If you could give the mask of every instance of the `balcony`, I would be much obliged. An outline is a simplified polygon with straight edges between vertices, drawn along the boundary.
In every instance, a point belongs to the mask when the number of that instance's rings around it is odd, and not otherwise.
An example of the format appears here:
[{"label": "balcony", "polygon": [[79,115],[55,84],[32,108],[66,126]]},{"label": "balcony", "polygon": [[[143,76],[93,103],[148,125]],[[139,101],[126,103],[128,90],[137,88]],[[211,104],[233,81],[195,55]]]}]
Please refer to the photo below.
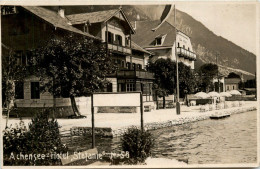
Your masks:
[{"label": "balcony", "polygon": [[108,75],[108,77],[126,78],[128,79],[129,78],[147,79],[154,79],[154,74],[146,71],[144,70],[118,70],[118,71],[112,74]]},{"label": "balcony", "polygon": [[177,53],[179,57],[184,57],[186,59],[190,59],[188,60],[195,61],[196,59],[196,54],[190,51],[180,47],[177,47]]},{"label": "balcony", "polygon": [[108,49],[114,52],[117,52],[121,54],[127,54],[127,55],[132,53],[130,48],[128,47],[126,47],[114,44],[108,44]]}]

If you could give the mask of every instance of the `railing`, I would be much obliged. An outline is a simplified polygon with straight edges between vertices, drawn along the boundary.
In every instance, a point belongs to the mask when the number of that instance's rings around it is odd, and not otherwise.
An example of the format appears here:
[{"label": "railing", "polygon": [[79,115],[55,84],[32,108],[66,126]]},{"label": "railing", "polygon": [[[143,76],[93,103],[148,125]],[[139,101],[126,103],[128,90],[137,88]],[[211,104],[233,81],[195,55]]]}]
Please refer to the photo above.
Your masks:
[{"label": "railing", "polygon": [[190,60],[196,60],[196,54],[190,51],[180,47],[177,47],[177,54],[180,56]]},{"label": "railing", "polygon": [[119,45],[113,44],[108,44],[108,49],[111,50],[126,54],[131,54],[132,53],[130,48],[128,47],[124,47]]},{"label": "railing", "polygon": [[140,70],[121,70],[117,71],[117,77],[128,78],[133,78],[148,79],[154,79],[154,74],[146,71]]}]

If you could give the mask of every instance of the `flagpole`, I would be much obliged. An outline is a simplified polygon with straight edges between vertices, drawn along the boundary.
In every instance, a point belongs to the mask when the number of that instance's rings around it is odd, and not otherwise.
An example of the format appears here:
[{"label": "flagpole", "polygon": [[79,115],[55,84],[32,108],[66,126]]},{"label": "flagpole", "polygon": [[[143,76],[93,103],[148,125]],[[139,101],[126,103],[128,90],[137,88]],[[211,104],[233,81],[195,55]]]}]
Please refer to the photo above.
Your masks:
[{"label": "flagpole", "polygon": [[176,74],[177,88],[176,95],[177,93],[176,102],[176,114],[179,115],[180,115],[180,110],[179,95],[179,78],[178,65],[178,61],[177,46],[177,29],[176,24],[177,26],[176,21],[176,8],[174,4],[174,17],[175,33],[175,48],[176,64]]}]

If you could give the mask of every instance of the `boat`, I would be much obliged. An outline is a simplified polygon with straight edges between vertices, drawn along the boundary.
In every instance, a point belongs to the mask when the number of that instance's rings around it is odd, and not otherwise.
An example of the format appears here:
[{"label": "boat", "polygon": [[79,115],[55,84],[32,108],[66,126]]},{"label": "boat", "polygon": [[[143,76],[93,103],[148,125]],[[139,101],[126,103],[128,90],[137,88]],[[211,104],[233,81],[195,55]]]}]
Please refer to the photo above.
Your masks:
[{"label": "boat", "polygon": [[223,113],[217,112],[209,117],[211,118],[209,119],[220,119],[228,117],[230,117],[231,114],[229,113]]}]

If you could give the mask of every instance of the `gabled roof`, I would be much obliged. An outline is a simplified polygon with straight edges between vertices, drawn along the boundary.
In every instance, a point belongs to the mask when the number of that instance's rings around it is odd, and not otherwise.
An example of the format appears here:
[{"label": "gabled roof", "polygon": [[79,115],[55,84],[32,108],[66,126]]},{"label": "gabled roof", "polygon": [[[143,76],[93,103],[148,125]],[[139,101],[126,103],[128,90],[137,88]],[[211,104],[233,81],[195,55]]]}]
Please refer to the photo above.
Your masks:
[{"label": "gabled roof", "polygon": [[21,6],[25,9],[35,15],[42,19],[51,24],[55,27],[66,30],[72,32],[80,34],[93,38],[98,39],[98,38],[90,34],[83,32],[80,30],[71,26],[69,21],[66,17],[64,18],[58,15],[58,13],[52,11],[44,8],[43,7],[35,6]]},{"label": "gabled roof", "polygon": [[[159,19],[154,21],[136,21],[136,35],[135,33],[132,37],[132,40],[136,42],[139,45],[144,48],[155,47],[172,47],[175,41],[176,35],[175,31],[175,27],[173,26],[169,23],[167,21],[162,24],[156,31],[152,31],[152,29],[159,25],[160,23]],[[162,45],[160,46],[155,46],[155,38],[166,34],[168,34],[167,35]]]},{"label": "gabled roof", "polygon": [[88,13],[84,13],[68,15],[67,17],[71,22],[73,25],[78,24],[82,24],[87,22],[92,23],[96,23],[105,22],[107,21],[114,16],[119,12],[121,12],[124,18],[128,24],[133,33],[135,32],[131,24],[128,20],[125,14],[121,8],[117,9],[116,9],[101,11],[92,12]]},{"label": "gabled roof", "polygon": [[146,53],[150,55],[152,55],[152,53],[144,49],[135,43],[136,42],[131,41],[131,48],[134,50],[140,51]]},{"label": "gabled roof", "polygon": [[98,23],[103,22],[110,18],[111,16],[115,15],[118,11],[118,9],[115,9],[111,10],[101,11],[86,13],[81,13],[77,14],[67,15],[67,17],[71,22],[73,25],[76,24],[80,24],[88,22],[93,23]]}]

